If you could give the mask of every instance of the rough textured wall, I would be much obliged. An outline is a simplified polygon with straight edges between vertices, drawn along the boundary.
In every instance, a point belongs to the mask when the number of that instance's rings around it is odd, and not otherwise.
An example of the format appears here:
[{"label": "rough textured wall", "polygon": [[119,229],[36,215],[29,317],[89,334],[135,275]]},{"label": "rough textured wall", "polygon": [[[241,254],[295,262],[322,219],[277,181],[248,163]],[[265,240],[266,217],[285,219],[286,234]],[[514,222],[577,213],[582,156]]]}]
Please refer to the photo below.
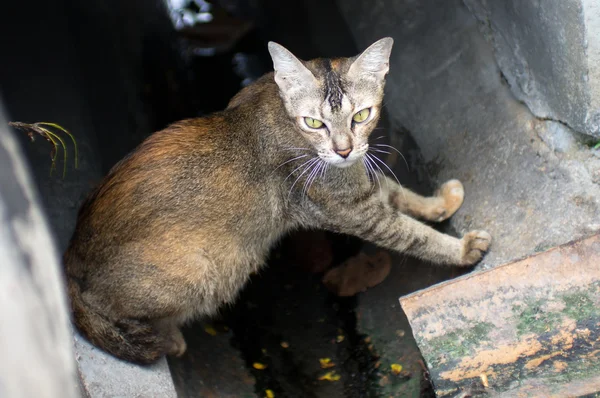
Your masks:
[{"label": "rough textured wall", "polygon": [[390,61],[390,73],[387,79],[385,105],[392,121],[407,128],[418,144],[432,179],[440,183],[452,178],[458,178],[465,184],[465,204],[449,222],[459,234],[471,229],[486,229],[493,235],[492,251],[487,255],[482,266],[497,265],[595,232],[600,230],[600,153],[582,144],[560,123],[539,119],[517,100],[503,78],[492,47],[480,32],[480,24],[461,0],[381,0],[371,3],[354,0],[338,0],[338,4],[359,46],[363,48],[383,36],[392,36],[395,40]]},{"label": "rough textured wall", "polygon": [[482,23],[482,27],[492,44],[497,62],[516,97],[527,105],[537,117],[551,119],[564,123],[576,131],[600,137],[600,46],[599,42],[600,4],[597,0],[578,0],[574,1],[554,0],[534,1],[512,0],[501,1],[491,0],[464,0],[465,4]]}]

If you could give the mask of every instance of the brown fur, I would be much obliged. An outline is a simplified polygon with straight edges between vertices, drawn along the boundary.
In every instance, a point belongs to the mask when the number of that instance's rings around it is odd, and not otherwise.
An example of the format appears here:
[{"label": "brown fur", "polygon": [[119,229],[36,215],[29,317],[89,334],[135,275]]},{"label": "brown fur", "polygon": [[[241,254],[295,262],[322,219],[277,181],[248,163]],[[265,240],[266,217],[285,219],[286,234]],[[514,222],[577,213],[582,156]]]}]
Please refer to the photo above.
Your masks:
[{"label": "brown fur", "polygon": [[[225,111],[203,118],[181,121],[151,136],[112,169],[106,178],[90,195],[80,210],[75,231],[64,258],[75,324],[91,342],[116,356],[133,362],[150,363],[167,354],[179,355],[185,351],[185,343],[178,328],[182,323],[200,316],[214,314],[222,304],[232,303],[250,274],[262,266],[271,247],[282,235],[299,227],[319,228],[354,235],[382,246],[444,264],[470,265],[478,261],[489,245],[489,234],[474,231],[461,239],[442,234],[402,213],[437,221],[447,218],[457,210],[463,199],[461,183],[451,182],[453,189],[442,188],[437,197],[423,198],[402,188],[390,180],[379,187],[369,178],[361,161],[346,168],[331,167],[302,194],[309,172],[296,181],[301,171],[293,172],[303,161],[285,162],[307,151],[288,149],[310,147],[306,135],[299,131],[297,118],[289,115],[272,72],[244,89],[233,98]],[[323,64],[318,60],[304,64],[318,77]],[[336,69],[347,71],[352,58],[333,61]],[[378,122],[374,119],[364,130],[368,135]],[[377,87],[378,95],[382,95],[383,87]],[[382,103],[380,97],[373,109]]]}]

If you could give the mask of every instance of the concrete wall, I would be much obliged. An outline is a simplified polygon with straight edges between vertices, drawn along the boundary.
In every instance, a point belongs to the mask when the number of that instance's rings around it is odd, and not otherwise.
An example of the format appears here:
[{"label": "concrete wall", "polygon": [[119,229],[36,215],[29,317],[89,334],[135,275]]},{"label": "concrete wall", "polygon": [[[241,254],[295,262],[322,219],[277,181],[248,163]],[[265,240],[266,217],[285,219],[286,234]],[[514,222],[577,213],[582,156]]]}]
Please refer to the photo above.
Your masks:
[{"label": "concrete wall", "polygon": [[38,397],[43,398],[75,398],[77,394],[77,377],[63,283],[58,255],[27,168],[14,136],[8,129],[0,100],[0,318],[0,396],[14,398]]},{"label": "concrete wall", "polygon": [[526,104],[537,117],[559,121],[579,132],[600,137],[600,3],[596,0],[548,0],[538,1],[508,0],[504,1],[490,0],[463,0],[467,6],[479,20],[493,47],[496,59],[515,96]]},{"label": "concrete wall", "polygon": [[[406,127],[417,143],[432,179],[440,183],[451,178],[458,178],[464,183],[466,191],[465,203],[449,223],[459,234],[473,228],[489,230],[493,237],[492,249],[481,266],[493,266],[590,234],[600,228],[600,155],[581,143],[560,123],[539,119],[515,97],[503,78],[503,71],[497,62],[493,47],[480,30],[480,23],[461,0],[380,0],[368,3],[358,0],[339,0],[338,4],[359,47],[364,48],[381,37],[392,36],[395,40],[391,58],[384,102],[393,124]],[[570,92],[574,98],[585,98],[578,85]],[[523,53],[528,57],[534,56],[524,49]]]}]

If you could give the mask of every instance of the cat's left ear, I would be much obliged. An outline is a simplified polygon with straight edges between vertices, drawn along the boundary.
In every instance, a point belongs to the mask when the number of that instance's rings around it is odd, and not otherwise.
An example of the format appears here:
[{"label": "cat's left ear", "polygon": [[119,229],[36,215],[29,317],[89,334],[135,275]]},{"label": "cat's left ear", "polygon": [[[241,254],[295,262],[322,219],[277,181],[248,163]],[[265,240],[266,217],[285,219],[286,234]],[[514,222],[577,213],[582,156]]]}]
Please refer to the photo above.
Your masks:
[{"label": "cat's left ear", "polygon": [[316,78],[308,68],[288,50],[284,47],[274,42],[268,42],[268,49],[272,58],[275,72],[275,80],[280,89],[285,93],[289,95],[293,91],[307,88],[316,87],[317,83]]},{"label": "cat's left ear", "polygon": [[348,75],[357,78],[361,76],[373,76],[380,80],[384,79],[389,70],[389,60],[393,44],[393,39],[390,37],[386,37],[375,42],[359,55],[356,58],[348,70]]}]

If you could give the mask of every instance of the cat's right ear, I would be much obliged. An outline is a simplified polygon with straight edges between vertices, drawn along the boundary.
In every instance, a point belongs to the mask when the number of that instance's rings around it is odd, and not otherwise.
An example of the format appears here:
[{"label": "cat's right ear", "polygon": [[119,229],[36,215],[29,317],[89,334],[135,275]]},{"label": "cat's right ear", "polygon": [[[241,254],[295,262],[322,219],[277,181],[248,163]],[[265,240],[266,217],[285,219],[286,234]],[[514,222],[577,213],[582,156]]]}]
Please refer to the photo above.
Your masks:
[{"label": "cat's right ear", "polygon": [[390,37],[386,37],[375,42],[359,55],[356,58],[349,69],[348,74],[352,79],[356,79],[360,77],[370,77],[374,76],[378,80],[382,82],[389,70],[389,60],[394,40]]},{"label": "cat's right ear", "polygon": [[293,54],[284,47],[274,42],[268,42],[268,49],[272,59],[275,72],[275,80],[281,91],[285,93],[289,93],[300,89],[305,89],[308,87],[316,87],[317,81],[313,74]]}]

